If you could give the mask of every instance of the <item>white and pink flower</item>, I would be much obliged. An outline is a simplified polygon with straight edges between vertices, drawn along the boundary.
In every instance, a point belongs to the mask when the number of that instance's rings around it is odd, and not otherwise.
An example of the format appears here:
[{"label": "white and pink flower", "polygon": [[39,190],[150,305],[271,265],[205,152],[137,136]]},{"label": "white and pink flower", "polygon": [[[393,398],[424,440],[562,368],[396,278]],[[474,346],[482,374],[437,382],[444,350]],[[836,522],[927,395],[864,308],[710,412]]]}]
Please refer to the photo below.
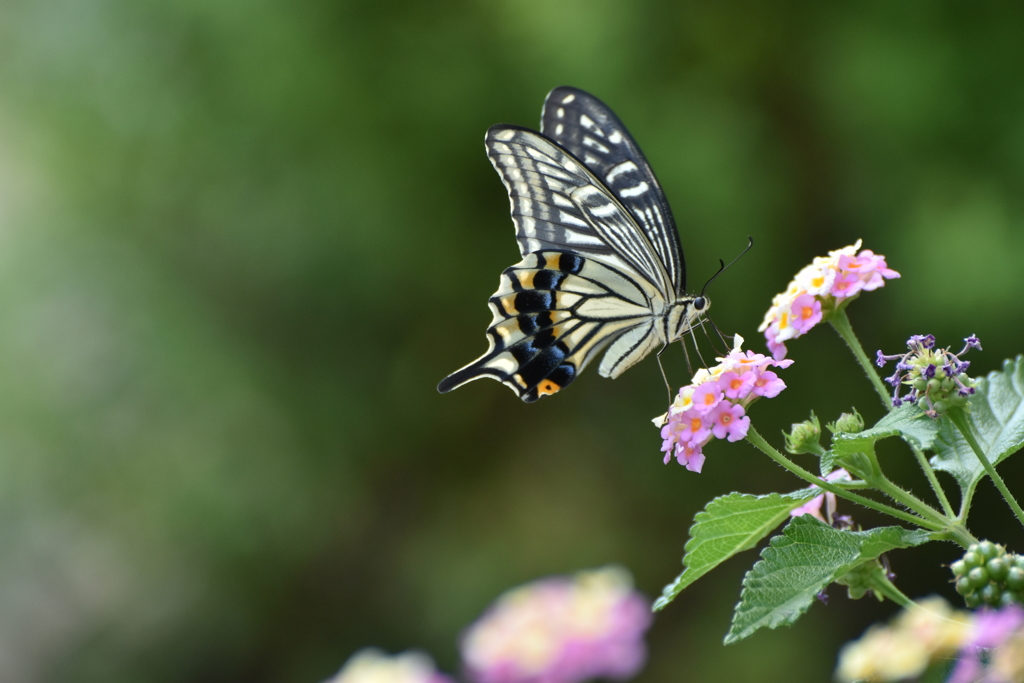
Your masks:
[{"label": "white and pink flower", "polygon": [[725,439],[733,443],[746,437],[751,422],[745,411],[753,401],[760,397],[774,397],[785,388],[785,384],[769,367],[788,367],[793,360],[779,360],[749,351],[740,350],[744,339],[736,334],[733,350],[723,358],[718,358],[719,364],[711,368],[698,370],[690,384],[682,388],[667,413],[654,419],[654,423],[661,427],[662,449],[666,465],[674,456],[678,463],[695,472],[701,471],[705,458],[702,449],[712,438]]},{"label": "white and pink flower", "polygon": [[855,244],[829,252],[828,257],[817,257],[797,274],[784,291],[774,297],[771,306],[758,330],[765,333],[767,345],[776,360],[786,357],[787,350],[785,342],[803,335],[820,322],[842,300],[856,296],[862,291],[871,291],[884,285],[886,279],[899,278],[901,274],[888,268],[884,256],[874,254],[871,250],[857,251],[862,247],[859,239]]}]

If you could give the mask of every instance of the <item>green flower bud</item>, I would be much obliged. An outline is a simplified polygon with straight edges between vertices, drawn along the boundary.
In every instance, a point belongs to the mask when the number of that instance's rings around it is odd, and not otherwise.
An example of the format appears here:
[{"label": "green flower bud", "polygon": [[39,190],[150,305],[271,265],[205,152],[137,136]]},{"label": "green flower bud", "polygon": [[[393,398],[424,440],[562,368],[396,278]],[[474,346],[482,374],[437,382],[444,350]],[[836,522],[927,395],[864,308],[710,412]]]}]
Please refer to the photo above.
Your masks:
[{"label": "green flower bud", "polygon": [[975,567],[969,571],[967,576],[974,588],[979,589],[989,583],[989,576],[987,570],[983,567]]},{"label": "green flower bud", "polygon": [[1001,582],[1005,580],[1009,569],[1008,564],[1004,558],[996,557],[988,561],[985,566],[991,579],[997,582]]},{"label": "green flower bud", "polygon": [[864,430],[865,424],[862,417],[854,408],[853,413],[842,413],[838,419],[833,423],[829,424],[828,427],[833,433],[858,433]]},{"label": "green flower bud", "polygon": [[1009,590],[1005,590],[1001,593],[998,605],[1000,607],[1005,607],[1011,604],[1015,604],[1019,602],[1017,598],[1016,594]]},{"label": "green flower bud", "polygon": [[987,560],[997,557],[1003,554],[1003,549],[990,541],[986,541],[979,542],[978,546],[978,550],[983,557]]},{"label": "green flower bud", "polygon": [[973,609],[979,607],[982,603],[982,599],[978,593],[972,593],[972,594],[965,596],[964,600],[967,607]]},{"label": "green flower bud", "polygon": [[965,576],[958,579],[955,584],[955,590],[960,594],[965,596],[973,593],[974,587],[971,582],[970,579]]},{"label": "green flower bud", "polygon": [[810,419],[804,422],[792,424],[790,433],[784,434],[786,451],[793,454],[821,454],[823,450],[819,441],[821,432],[819,419],[812,412]]},{"label": "green flower bud", "polygon": [[998,605],[1002,592],[1000,588],[995,583],[987,583],[978,593],[984,603],[994,606]]},{"label": "green flower bud", "polygon": [[962,577],[968,570],[966,563],[962,559],[954,562],[950,567],[951,570],[956,577]]},{"label": "green flower bud", "polygon": [[1008,588],[1017,591],[1024,589],[1024,569],[1022,569],[1018,566],[1014,566],[1008,569],[1005,581]]},{"label": "green flower bud", "polygon": [[973,568],[981,565],[984,561],[980,553],[976,549],[975,545],[972,545],[964,555],[962,559],[968,568]]}]

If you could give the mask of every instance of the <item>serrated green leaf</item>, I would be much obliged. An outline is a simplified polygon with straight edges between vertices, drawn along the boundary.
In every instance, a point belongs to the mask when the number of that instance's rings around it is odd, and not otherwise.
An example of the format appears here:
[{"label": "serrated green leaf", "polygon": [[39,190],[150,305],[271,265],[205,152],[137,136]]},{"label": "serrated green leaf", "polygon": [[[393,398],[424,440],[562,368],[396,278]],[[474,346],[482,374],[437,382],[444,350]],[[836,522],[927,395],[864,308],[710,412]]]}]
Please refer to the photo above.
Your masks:
[{"label": "serrated green leaf", "polygon": [[819,468],[821,477],[825,477],[835,469],[835,465],[834,461],[835,455],[832,451],[827,451],[820,457],[819,464]]},{"label": "serrated green leaf", "polygon": [[[978,382],[967,417],[982,447],[995,466],[1021,448],[1024,443],[1024,356],[1019,356],[1014,360],[1007,360],[1002,371],[994,371]],[[960,486],[963,495],[968,496],[986,473],[969,445],[948,419],[942,419],[939,434],[934,447],[936,454],[931,460],[933,468],[950,473]]]},{"label": "serrated green leaf", "polygon": [[725,644],[735,643],[763,627],[772,628],[791,624],[807,609],[818,593],[830,583],[863,562],[877,558],[881,554],[890,550],[923,544],[931,538],[927,532],[918,530],[912,531],[893,526],[857,532],[836,529],[810,516],[794,517],[780,535],[774,537],[762,553],[762,559],[745,575],[740,601],[737,605],[730,630],[725,639]]},{"label": "serrated green leaf", "polygon": [[664,588],[662,596],[652,605],[655,612],[663,609],[684,589],[715,567],[738,553],[753,547],[787,518],[790,512],[819,492],[809,488],[788,494],[771,494],[762,496],[734,493],[716,498],[695,516],[694,523],[690,530],[690,538],[686,545],[683,563],[686,568],[675,580]]},{"label": "serrated green leaf", "polygon": [[923,450],[932,448],[939,430],[938,424],[921,413],[920,409],[912,405],[905,405],[894,410],[885,416],[874,426],[856,434],[840,433],[833,436],[832,451],[838,456],[867,451],[877,440],[899,435],[912,444]]}]

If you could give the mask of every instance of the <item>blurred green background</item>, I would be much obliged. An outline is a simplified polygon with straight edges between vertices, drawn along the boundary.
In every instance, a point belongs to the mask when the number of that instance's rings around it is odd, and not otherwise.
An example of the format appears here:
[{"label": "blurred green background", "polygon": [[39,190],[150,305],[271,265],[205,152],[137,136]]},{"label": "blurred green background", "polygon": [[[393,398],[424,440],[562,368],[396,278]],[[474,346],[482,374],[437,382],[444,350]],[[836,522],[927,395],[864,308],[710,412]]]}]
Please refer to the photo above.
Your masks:
[{"label": "blurred green background", "polygon": [[[440,397],[435,382],[484,351],[489,297],[503,268],[518,260],[505,192],[483,152],[483,132],[498,121],[536,127],[544,95],[557,84],[580,86],[608,102],[632,130],[662,181],[679,223],[693,289],[754,238],[755,248],[711,287],[714,320],[764,349],[755,329],[772,296],[812,257],[862,238],[904,276],[854,304],[850,315],[868,350],[898,351],[911,333],[933,333],[950,346],[976,332],[986,348],[970,357],[980,375],[1024,348],[1021,299],[1024,208],[1024,7],[1007,4],[488,0],[473,2],[2,0],[0,4],[0,495],[0,679],[11,683],[196,681],[317,683],[363,646],[427,649],[449,672],[457,667],[456,637],[503,589],[544,575],[621,562],[652,598],[678,573],[688,524],[710,497],[735,490],[757,493],[800,486],[746,444],[712,444],[703,475],[662,464],[652,418],[666,407],[657,365],[649,359],[613,383],[591,370],[559,396],[526,406],[497,382],[481,381]],[[763,633],[728,649],[721,644],[751,552],[696,585],[655,619],[643,681],[827,681],[839,645],[894,610],[890,603],[850,602],[839,590],[791,629]],[[754,424],[769,438],[813,409],[826,421],[855,404],[872,421],[883,411],[836,335],[825,327],[792,344],[787,393],[754,409]],[[945,593],[953,545],[935,545],[891,556],[898,583],[913,595]],[[981,486],[973,530],[1024,550],[1024,537],[987,482]],[[885,464],[928,497],[904,450],[892,446]],[[686,367],[677,351],[666,362],[674,383],[683,384]],[[1021,482],[1024,469],[1010,461],[1005,477]],[[882,520],[848,508],[864,526]]]}]

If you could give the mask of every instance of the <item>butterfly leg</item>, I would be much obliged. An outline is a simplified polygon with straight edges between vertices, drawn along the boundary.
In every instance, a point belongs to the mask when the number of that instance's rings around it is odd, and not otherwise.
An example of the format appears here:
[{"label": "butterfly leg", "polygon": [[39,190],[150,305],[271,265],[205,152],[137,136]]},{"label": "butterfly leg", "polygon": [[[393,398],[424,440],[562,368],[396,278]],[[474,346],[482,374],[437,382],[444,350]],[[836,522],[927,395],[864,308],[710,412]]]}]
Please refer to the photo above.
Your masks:
[{"label": "butterfly leg", "polygon": [[668,348],[669,344],[665,343],[656,355],[657,360],[662,377],[665,384],[668,395],[668,402],[670,405],[673,401],[671,386],[667,378],[661,359],[662,353]]}]

